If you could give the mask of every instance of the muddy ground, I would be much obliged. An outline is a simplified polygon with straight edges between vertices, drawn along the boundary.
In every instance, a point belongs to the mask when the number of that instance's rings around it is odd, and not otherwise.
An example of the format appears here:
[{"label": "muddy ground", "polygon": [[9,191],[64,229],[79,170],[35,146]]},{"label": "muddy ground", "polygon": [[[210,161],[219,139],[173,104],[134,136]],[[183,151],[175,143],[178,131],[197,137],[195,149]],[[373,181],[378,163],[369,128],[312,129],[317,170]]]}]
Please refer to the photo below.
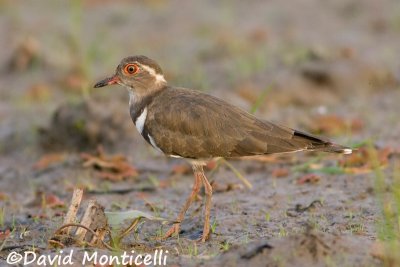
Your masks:
[{"label": "muddy ground", "polygon": [[[6,266],[5,260],[10,252],[36,249],[41,254],[56,253],[46,242],[61,224],[74,188],[85,188],[84,204],[94,198],[109,211],[138,210],[173,221],[190,190],[193,180],[189,165],[182,160],[166,158],[146,144],[134,127],[129,116],[127,92],[118,86],[96,89],[91,88],[96,81],[112,73],[122,57],[137,54],[147,55],[160,63],[170,84],[198,89],[222,98],[247,110],[253,110],[258,117],[331,138],[339,143],[360,148],[355,157],[317,153],[303,153],[249,160],[233,160],[229,162],[254,186],[249,190],[227,165],[210,166],[208,174],[213,183],[212,238],[204,244],[192,241],[202,235],[202,194],[187,214],[180,237],[161,241],[157,239],[170,226],[159,221],[142,220],[135,231],[122,241],[121,249],[149,252],[162,248],[169,251],[168,266],[379,266],[383,264],[381,253],[375,252],[383,211],[377,196],[377,169],[382,170],[389,188],[399,164],[400,38],[400,2],[396,0],[359,0],[243,1],[124,1],[2,1],[0,6],[0,172],[0,261]],[[107,155],[123,154],[137,175],[106,175],[97,169],[83,166],[82,151],[94,155],[100,144]],[[71,247],[82,252],[83,248]]]}]

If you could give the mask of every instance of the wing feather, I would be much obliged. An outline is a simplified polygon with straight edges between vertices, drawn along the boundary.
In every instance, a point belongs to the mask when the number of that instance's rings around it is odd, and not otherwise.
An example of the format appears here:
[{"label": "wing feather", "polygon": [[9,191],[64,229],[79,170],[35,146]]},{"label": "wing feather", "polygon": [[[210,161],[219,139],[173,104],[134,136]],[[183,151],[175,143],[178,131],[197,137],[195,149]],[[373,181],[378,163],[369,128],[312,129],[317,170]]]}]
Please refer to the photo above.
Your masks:
[{"label": "wing feather", "polygon": [[333,144],[329,142],[304,133],[298,132],[289,128],[258,119],[254,116],[218,98],[192,90],[180,88],[168,88],[156,96],[159,100],[155,100],[150,104],[148,118],[146,123],[148,131],[155,140],[159,140],[157,145],[165,154],[191,158],[234,157],[286,152],[309,149],[313,150],[325,148]]}]

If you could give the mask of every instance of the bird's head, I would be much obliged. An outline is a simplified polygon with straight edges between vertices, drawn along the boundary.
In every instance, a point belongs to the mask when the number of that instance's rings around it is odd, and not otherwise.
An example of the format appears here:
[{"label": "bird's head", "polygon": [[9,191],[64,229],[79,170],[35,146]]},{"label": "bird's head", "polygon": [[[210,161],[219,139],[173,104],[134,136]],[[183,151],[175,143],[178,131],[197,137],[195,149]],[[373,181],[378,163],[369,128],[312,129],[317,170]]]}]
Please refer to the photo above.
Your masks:
[{"label": "bird's head", "polygon": [[107,86],[108,85],[117,84],[121,85],[125,87],[130,91],[138,95],[145,95],[153,91],[164,87],[167,83],[164,77],[161,67],[153,60],[147,57],[143,56],[131,56],[123,59],[117,67],[114,75],[108,78],[103,79],[94,85],[95,88]]}]

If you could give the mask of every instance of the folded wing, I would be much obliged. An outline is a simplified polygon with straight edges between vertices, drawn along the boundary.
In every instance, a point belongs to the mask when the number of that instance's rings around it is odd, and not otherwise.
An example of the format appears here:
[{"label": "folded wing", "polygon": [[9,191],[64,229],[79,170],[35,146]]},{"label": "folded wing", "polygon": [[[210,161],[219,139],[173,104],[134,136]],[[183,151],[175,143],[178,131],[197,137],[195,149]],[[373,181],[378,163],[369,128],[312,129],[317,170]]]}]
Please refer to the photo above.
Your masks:
[{"label": "folded wing", "polygon": [[[304,150],[318,150],[330,152],[346,153],[346,148],[311,135],[269,122],[260,120],[254,116],[220,99],[193,90],[169,88],[157,96],[164,101],[153,101],[148,110],[155,110],[149,113],[147,122],[147,130],[154,140],[158,140],[156,145],[166,154],[188,158],[236,157],[297,151]],[[164,106],[155,108],[156,103]]]}]

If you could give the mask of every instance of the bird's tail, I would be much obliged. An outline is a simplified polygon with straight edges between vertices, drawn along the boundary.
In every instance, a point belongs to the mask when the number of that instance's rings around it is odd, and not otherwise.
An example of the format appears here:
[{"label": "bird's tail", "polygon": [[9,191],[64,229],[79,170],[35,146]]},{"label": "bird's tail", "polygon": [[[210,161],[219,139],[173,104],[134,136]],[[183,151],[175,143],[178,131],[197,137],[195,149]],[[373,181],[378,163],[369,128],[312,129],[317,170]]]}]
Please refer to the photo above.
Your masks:
[{"label": "bird's tail", "polygon": [[332,143],[330,143],[327,147],[321,150],[321,151],[334,153],[349,154],[350,154],[354,151],[351,148],[336,144]]},{"label": "bird's tail", "polygon": [[294,130],[293,139],[300,141],[307,142],[307,149],[305,150],[320,151],[321,151],[333,153],[352,154],[352,149],[348,147],[336,144],[333,143],[329,141],[313,135],[296,130]]}]

